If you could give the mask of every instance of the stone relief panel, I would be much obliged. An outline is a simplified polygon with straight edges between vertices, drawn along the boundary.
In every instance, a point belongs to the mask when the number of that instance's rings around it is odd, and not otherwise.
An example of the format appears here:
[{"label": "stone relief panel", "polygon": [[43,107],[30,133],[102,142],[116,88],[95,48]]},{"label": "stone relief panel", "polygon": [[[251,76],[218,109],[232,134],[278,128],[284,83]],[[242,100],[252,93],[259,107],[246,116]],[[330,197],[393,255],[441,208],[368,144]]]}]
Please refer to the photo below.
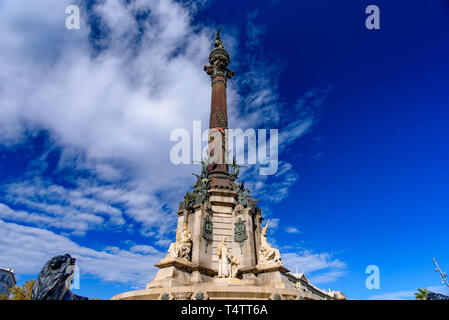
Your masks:
[{"label": "stone relief panel", "polygon": [[207,248],[213,241],[213,224],[209,214],[207,214],[204,219],[203,224],[202,237],[204,240],[206,244],[205,248],[207,253]]},{"label": "stone relief panel", "polygon": [[243,253],[242,250],[245,240],[249,237],[247,235],[245,222],[243,221],[241,217],[239,217],[237,222],[233,225],[235,225],[234,230],[234,241],[239,243],[240,248],[242,253]]}]

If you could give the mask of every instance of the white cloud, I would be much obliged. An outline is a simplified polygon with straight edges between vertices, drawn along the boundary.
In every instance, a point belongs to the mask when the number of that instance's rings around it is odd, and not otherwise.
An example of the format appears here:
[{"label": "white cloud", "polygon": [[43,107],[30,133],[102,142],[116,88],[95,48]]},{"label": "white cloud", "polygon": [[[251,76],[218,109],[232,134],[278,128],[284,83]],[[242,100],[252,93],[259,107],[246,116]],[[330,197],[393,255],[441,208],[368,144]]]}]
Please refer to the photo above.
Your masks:
[{"label": "white cloud", "polygon": [[[25,175],[23,183],[9,185],[10,192],[19,186],[29,188],[28,194],[8,194],[12,204],[28,207],[29,214],[19,210],[15,217],[31,223],[69,229],[80,234],[103,223],[105,218],[117,226],[123,223],[122,211],[111,203],[122,202],[125,207],[125,214],[144,225],[145,235],[155,226],[163,234],[165,229],[158,224],[162,216],[175,210],[184,192],[192,182],[190,172],[197,170],[197,166],[174,166],[169,162],[170,132],[176,128],[191,128],[193,120],[199,119],[207,123],[210,99],[210,80],[203,70],[212,42],[213,31],[207,28],[196,29],[190,24],[191,12],[175,1],[137,1],[126,5],[123,1],[107,0],[96,5],[93,9],[101,22],[100,28],[108,30],[105,49],[96,55],[89,43],[89,25],[84,21],[80,30],[69,31],[65,29],[65,7],[70,1],[43,1],[38,4],[21,1],[3,1],[0,16],[0,36],[8,41],[0,53],[0,106],[0,143],[12,146],[19,142],[25,142],[30,132],[48,131],[53,145],[49,148],[60,148],[62,153],[58,168],[60,175],[66,169],[74,171],[89,170],[96,180],[77,178],[73,190],[39,178],[42,172]],[[139,24],[136,19],[137,12],[148,12],[149,18]],[[71,223],[62,224],[68,216]],[[55,204],[51,200],[55,195],[58,199]],[[168,215],[169,223],[175,215]],[[140,42],[136,42],[137,35],[141,37]],[[114,194],[114,198],[108,198],[108,194]]]},{"label": "white cloud", "polygon": [[294,227],[286,227],[285,230],[287,233],[294,234],[300,234],[301,232],[298,228]]},{"label": "white cloud", "polygon": [[397,292],[392,292],[376,295],[369,298],[368,300],[410,300],[414,299],[414,293],[417,291],[395,291]]},{"label": "white cloud", "polygon": [[310,281],[315,284],[334,282],[343,276],[347,274],[347,267],[345,263],[333,257],[332,254],[326,252],[320,253],[315,253],[309,250],[300,250],[297,252],[288,251],[286,252],[282,252],[282,256],[284,263],[289,269],[294,270],[297,268],[305,272]]},{"label": "white cloud", "polygon": [[[0,138],[5,142],[32,128],[48,129],[58,145],[78,148],[86,154],[87,160],[123,160],[137,165],[140,170],[153,167],[167,159],[169,147],[168,137],[171,130],[179,127],[190,128],[192,117],[207,119],[211,83],[201,69],[210,49],[212,32],[206,33],[209,29],[194,34],[185,10],[178,4],[171,1],[147,1],[125,6],[123,2],[108,0],[97,6],[96,11],[109,29],[109,49],[94,58],[87,41],[88,33],[87,26],[79,31],[67,31],[61,23],[66,16],[56,9],[63,7],[64,1],[59,1],[56,8],[49,1],[30,6],[7,0],[2,11],[1,30],[6,30],[21,43],[28,43],[32,37],[42,38],[42,42],[27,50],[23,47],[5,46],[1,53],[2,68],[0,75],[3,85],[0,97],[2,104],[2,129],[15,125],[15,130],[3,133]],[[132,41],[139,30],[134,17],[136,10],[151,10],[151,16],[144,25],[145,31],[138,50],[132,53],[128,41]],[[15,15],[15,20],[28,19],[29,11],[40,9],[34,14],[39,15],[44,7],[48,14],[39,17],[46,19],[47,28],[40,27],[42,23],[34,20],[27,21],[35,28],[25,29],[12,29],[10,14]],[[50,29],[52,33],[71,39],[62,43],[51,43],[52,39],[46,40]],[[42,50],[47,50],[50,43],[59,52],[57,57],[49,55],[40,56]],[[174,58],[173,52],[184,45],[184,51]],[[156,169],[152,174],[160,177]]]},{"label": "white cloud", "polygon": [[[74,210],[66,210],[62,207],[58,206],[47,206],[48,211],[44,214],[32,212],[33,213],[21,210],[12,210],[9,206],[0,203],[0,217],[9,221],[17,221],[25,223],[29,223],[40,226],[73,230],[75,234],[81,234],[91,226],[100,225],[104,221],[102,218],[95,215],[78,212]],[[60,213],[64,211],[64,216],[54,217],[51,216],[52,212],[58,211]]]},{"label": "white cloud", "polygon": [[160,254],[160,251],[151,246],[145,245],[135,245],[130,248],[131,253],[132,252],[141,253],[156,254]]},{"label": "white cloud", "polygon": [[[83,192],[85,187],[103,189],[100,193],[119,193],[128,202],[125,214],[145,225],[144,231],[147,235],[163,215],[175,211],[183,193],[193,184],[190,172],[199,170],[197,166],[175,166],[169,162],[170,132],[176,128],[190,128],[194,119],[207,123],[210,100],[210,79],[202,70],[211,47],[213,30],[192,25],[192,9],[170,0],[124,2],[116,0],[108,0],[95,5],[92,10],[100,24],[96,27],[106,34],[102,42],[103,51],[96,52],[89,43],[90,25],[85,19],[80,30],[66,31],[64,8],[70,1],[58,1],[57,7],[49,0],[34,4],[9,0],[2,3],[0,18],[0,36],[9,40],[0,53],[0,81],[3,85],[0,91],[0,142],[7,145],[25,141],[31,132],[49,131],[52,145],[48,148],[62,150],[57,173],[63,174],[64,169],[90,171],[98,181],[77,179],[74,190],[59,186],[51,186],[52,180],[33,186],[34,194],[10,196],[11,203],[27,206],[30,214],[20,213],[26,221],[61,227],[61,220],[75,212],[85,215],[78,223],[69,224],[74,232],[82,234],[91,227],[102,224],[105,219],[117,225],[123,224],[121,209],[111,204],[111,199],[102,200],[94,194]],[[246,31],[252,40],[250,51],[238,52],[235,38],[225,34],[229,50],[236,53],[234,64],[249,64],[251,72],[240,75],[231,81],[228,89],[230,98],[229,107],[232,119],[238,125],[252,126],[276,122],[280,100],[277,91],[276,76],[267,69],[268,61],[256,48],[261,32],[260,27],[250,22]],[[252,177],[255,194],[266,194],[265,200],[277,202],[288,196],[290,187],[296,180],[296,174],[289,163],[281,162],[276,182],[271,184],[266,177],[256,175]],[[283,135],[288,143],[300,135],[295,128],[304,126],[296,120]],[[62,193],[58,202],[66,201],[69,205],[47,202],[44,196],[50,196],[59,188]],[[251,84],[250,92],[242,97],[237,94],[240,86]],[[40,172],[25,177],[24,185],[33,185]],[[244,106],[245,117],[237,118],[237,106]],[[136,13],[144,13],[150,15],[143,21],[137,21]],[[37,193],[43,193],[38,201],[31,200]],[[77,200],[73,198],[76,193],[82,193]],[[82,11],[82,19],[89,18]],[[88,226],[81,222],[89,219]]]},{"label": "white cloud", "polygon": [[437,286],[431,286],[427,287],[427,291],[428,290],[432,292],[441,294],[449,296],[449,288],[445,285],[441,285]]},{"label": "white cloud", "polygon": [[153,265],[159,261],[165,254],[147,245],[135,245],[128,250],[116,248],[109,248],[99,251],[81,246],[67,238],[47,230],[8,223],[0,220],[0,261],[13,269],[20,275],[37,275],[47,260],[58,254],[69,253],[77,259],[77,265],[80,269],[81,275],[88,274],[105,281],[116,282],[127,284],[142,285],[150,281],[157,270]]},{"label": "white cloud", "polygon": [[[372,296],[367,300],[415,300],[415,294],[417,291],[417,289],[413,290],[406,290],[384,293]],[[445,295],[449,295],[449,289],[445,286],[440,286],[442,285],[438,286],[430,286],[426,288],[428,290],[432,292],[439,293]]]},{"label": "white cloud", "polygon": [[[85,10],[80,10],[83,21],[80,30],[65,30],[65,7],[72,3],[68,0],[31,2],[23,0],[4,0],[0,5],[0,37],[3,42],[0,54],[0,143],[11,149],[43,131],[49,135],[48,146],[41,158],[35,160],[28,170],[14,182],[2,186],[0,217],[9,222],[28,224],[37,228],[2,222],[2,232],[16,237],[21,250],[13,250],[9,239],[2,239],[5,250],[0,251],[0,260],[11,262],[11,266],[24,273],[36,272],[47,259],[62,249],[79,257],[80,268],[107,281],[124,281],[133,269],[141,280],[156,260],[157,250],[149,246],[136,245],[128,250],[110,247],[111,252],[94,250],[79,246],[68,238],[39,228],[52,228],[64,233],[81,235],[92,229],[138,228],[141,233],[155,238],[155,245],[168,245],[176,218],[175,211],[183,195],[194,183],[190,172],[199,171],[199,166],[175,166],[169,161],[170,133],[175,128],[191,129],[193,119],[207,125],[210,105],[210,79],[202,70],[211,48],[214,29],[192,24],[193,13],[205,1],[189,2],[190,8],[171,0],[126,2],[115,0],[104,0],[92,8],[104,37],[94,40]],[[306,93],[294,107],[295,117],[291,119],[278,117],[283,104],[278,92],[278,67],[257,48],[262,29],[249,20],[247,31],[250,40],[245,48],[239,49],[238,32],[225,33],[223,41],[231,53],[234,66],[247,66],[249,72],[238,74],[228,85],[230,125],[237,128],[278,125],[284,128],[280,134],[281,150],[307,132],[316,121],[316,111],[326,94],[317,90]],[[290,187],[297,181],[297,175],[290,163],[281,160],[276,177],[260,176],[256,165],[242,175],[255,194],[270,202],[279,202],[288,196]],[[66,186],[43,172],[48,169],[47,158],[52,150],[60,150],[61,158],[51,174],[69,182]],[[149,15],[147,19],[137,21],[136,13]],[[272,228],[276,230],[278,219],[272,219]],[[94,49],[93,42],[103,50]]]},{"label": "white cloud", "polygon": [[[154,229],[159,232],[151,233],[158,239],[170,231],[175,217],[166,213],[153,195],[134,189],[111,185],[97,185],[85,180],[80,180],[76,188],[66,188],[46,182],[37,176],[33,180],[17,183],[13,183],[5,187],[5,199],[14,206],[27,207],[29,211],[15,210],[5,204],[0,204],[0,217],[9,221],[30,223],[42,227],[51,227],[67,231],[74,234],[81,235],[89,230],[100,229],[104,230],[111,226],[117,231],[126,227],[125,222],[125,216],[142,225],[141,233],[147,233]],[[166,223],[160,223],[163,219]]]},{"label": "white cloud", "polygon": [[279,166],[278,171],[275,176],[261,175],[258,174],[260,166],[258,165],[253,166],[245,170],[242,175],[242,179],[249,188],[255,198],[262,197],[265,201],[274,202],[280,202],[288,196],[290,187],[297,181],[298,177],[297,173],[294,171],[293,167],[290,163],[283,161],[279,161]]},{"label": "white cloud", "polygon": [[288,146],[298,138],[307,133],[317,122],[320,117],[320,110],[324,101],[332,90],[332,86],[325,89],[315,89],[305,92],[304,95],[298,98],[295,105],[293,105],[285,121],[285,125],[279,135],[279,144],[282,149]]}]

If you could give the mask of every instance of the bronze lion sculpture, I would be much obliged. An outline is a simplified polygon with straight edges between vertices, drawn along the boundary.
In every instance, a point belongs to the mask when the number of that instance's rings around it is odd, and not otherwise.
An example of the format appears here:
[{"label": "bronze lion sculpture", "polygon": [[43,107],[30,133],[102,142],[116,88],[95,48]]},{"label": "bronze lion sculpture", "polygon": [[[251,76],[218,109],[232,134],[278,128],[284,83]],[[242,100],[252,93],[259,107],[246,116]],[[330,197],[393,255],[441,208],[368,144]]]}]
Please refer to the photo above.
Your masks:
[{"label": "bronze lion sculpture", "polygon": [[73,294],[69,289],[74,275],[76,259],[71,257],[68,253],[64,255],[59,255],[52,258],[46,263],[40,272],[38,278],[34,284],[32,290],[31,300],[88,300],[88,298]]}]

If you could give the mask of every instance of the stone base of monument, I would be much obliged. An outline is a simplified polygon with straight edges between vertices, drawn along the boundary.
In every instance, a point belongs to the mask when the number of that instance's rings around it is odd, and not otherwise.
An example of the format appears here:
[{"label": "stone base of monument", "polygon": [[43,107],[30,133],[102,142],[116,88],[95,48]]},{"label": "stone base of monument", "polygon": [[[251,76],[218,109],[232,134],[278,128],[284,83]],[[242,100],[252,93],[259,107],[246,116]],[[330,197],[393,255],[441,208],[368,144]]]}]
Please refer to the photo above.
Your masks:
[{"label": "stone base of monument", "polygon": [[167,288],[156,288],[139,290],[127,292],[112,297],[112,300],[202,300],[206,299],[213,300],[233,299],[240,300],[246,300],[250,299],[259,300],[298,300],[311,299],[315,300],[316,298],[309,294],[302,294],[296,290],[281,289],[252,286],[222,285],[213,283],[209,284],[205,284],[194,286],[175,287]]},{"label": "stone base of monument", "polygon": [[265,263],[256,265],[256,270],[258,283],[262,286],[267,286],[275,288],[288,289],[292,288],[292,283],[289,279],[287,275],[289,271],[283,266],[276,263]]},{"label": "stone base of monument", "polygon": [[216,278],[213,280],[214,284],[221,286],[241,286],[243,281],[237,278]]},{"label": "stone base of monument", "polygon": [[187,261],[176,259],[162,260],[157,266],[160,268],[153,281],[147,284],[146,289],[127,292],[112,297],[112,300],[173,300],[236,299],[264,299],[291,300],[316,299],[316,296],[297,288],[289,278],[289,271],[281,265],[272,263],[257,265],[253,270],[244,270],[239,274],[239,278],[219,278],[215,275],[207,274],[215,272],[211,270],[199,270],[191,263]]},{"label": "stone base of monument", "polygon": [[[334,299],[331,295],[314,286],[303,276],[291,274],[281,263],[273,261],[258,263],[257,255],[262,245],[268,246],[265,236],[267,225],[262,229],[262,218],[256,211],[240,206],[241,211],[235,210],[237,193],[233,191],[210,189],[210,203],[195,206],[192,212],[178,211],[177,240],[181,244],[189,238],[191,242],[190,258],[173,257],[170,253],[156,265],[159,269],[152,281],[148,283],[145,289],[127,292],[111,297],[114,300],[207,300],[234,299],[238,300],[255,299],[262,300],[266,299],[283,300],[293,299],[302,300]],[[237,257],[239,262],[237,278],[218,278],[218,268],[220,259],[218,253],[220,246],[227,248],[228,254],[233,257]],[[236,241],[237,227],[247,230],[242,242]],[[204,232],[209,227],[214,230],[211,236]],[[183,232],[191,237],[182,238]]]},{"label": "stone base of monument", "polygon": [[308,293],[302,293],[297,290],[270,288],[272,287],[250,286],[234,285],[211,283],[205,283],[200,285],[164,288],[155,288],[132,291],[123,293],[112,297],[112,300],[206,300],[204,299],[213,300],[233,299],[240,300],[310,300],[316,300],[316,297]]}]

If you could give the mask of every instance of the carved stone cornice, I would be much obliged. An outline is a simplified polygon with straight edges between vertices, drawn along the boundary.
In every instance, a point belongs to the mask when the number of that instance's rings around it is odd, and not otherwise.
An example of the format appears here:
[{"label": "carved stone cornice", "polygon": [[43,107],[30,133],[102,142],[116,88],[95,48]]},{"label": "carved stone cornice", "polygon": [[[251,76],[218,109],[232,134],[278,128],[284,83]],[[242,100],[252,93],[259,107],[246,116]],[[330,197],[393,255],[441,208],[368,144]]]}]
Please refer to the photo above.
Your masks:
[{"label": "carved stone cornice", "polygon": [[195,264],[189,261],[183,259],[175,258],[167,258],[169,259],[164,259],[159,262],[160,263],[155,264],[155,266],[161,269],[162,268],[171,267],[173,266],[186,269],[190,271],[191,272],[195,271],[199,271],[214,276],[212,275],[217,275],[217,272],[214,270],[203,266],[199,264]]},{"label": "carved stone cornice", "polygon": [[264,264],[260,264],[256,265],[253,271],[255,274],[270,272],[275,271],[279,271],[286,274],[290,272],[290,270],[284,267],[284,266],[277,263],[262,263]]},{"label": "carved stone cornice", "polygon": [[209,193],[210,195],[227,196],[236,198],[237,197],[237,193],[236,192],[231,190],[217,189],[209,189]]}]

